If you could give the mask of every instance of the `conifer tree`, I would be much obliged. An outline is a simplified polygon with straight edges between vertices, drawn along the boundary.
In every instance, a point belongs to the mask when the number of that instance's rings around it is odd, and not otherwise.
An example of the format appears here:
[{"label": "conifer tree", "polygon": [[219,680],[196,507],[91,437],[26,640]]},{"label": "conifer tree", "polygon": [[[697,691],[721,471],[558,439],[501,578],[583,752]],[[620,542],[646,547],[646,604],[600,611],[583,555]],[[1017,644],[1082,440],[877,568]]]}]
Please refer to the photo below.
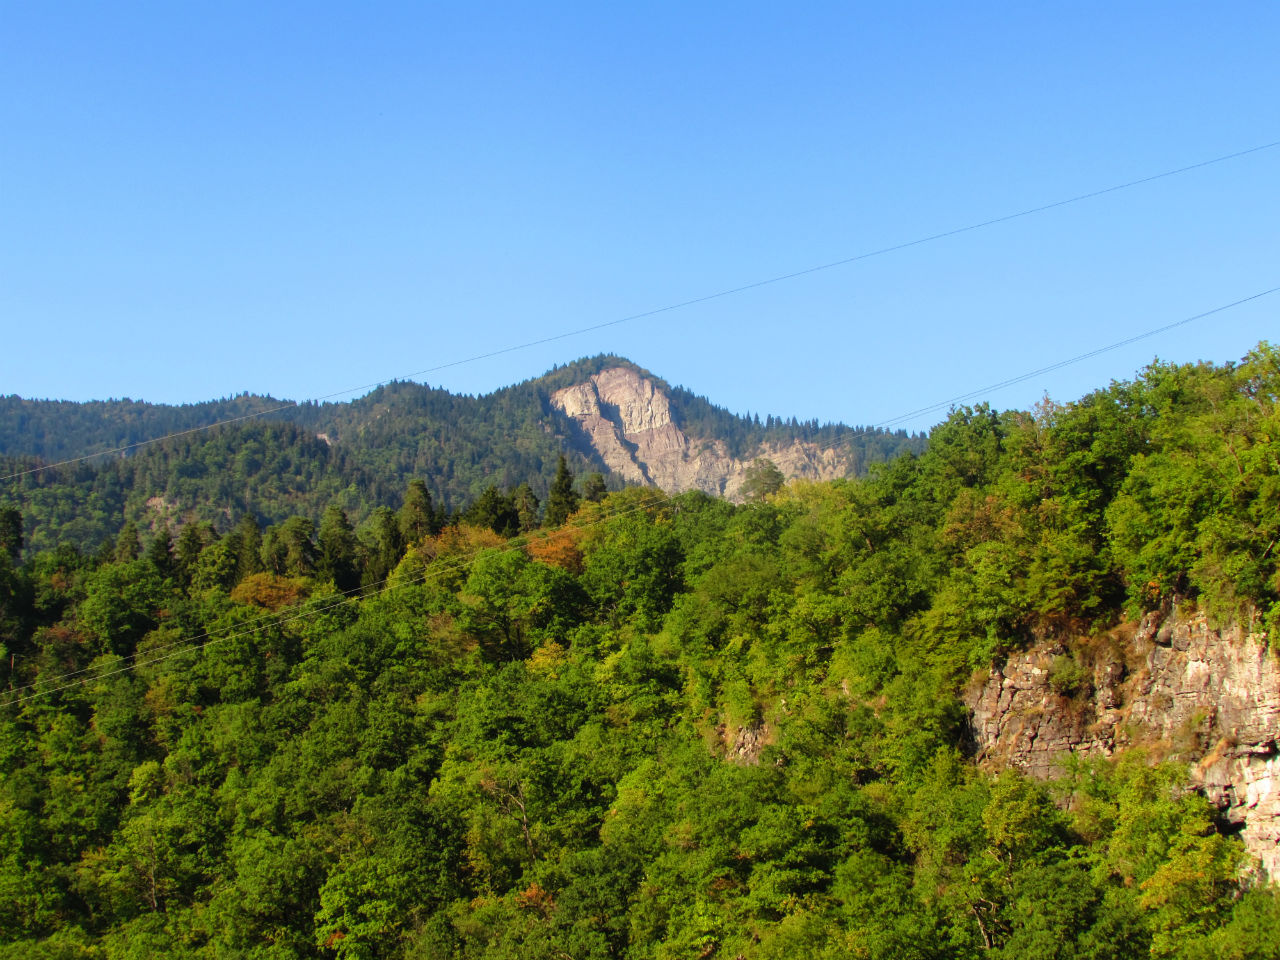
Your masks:
[{"label": "conifer tree", "polygon": [[176,575],[183,585],[190,585],[201,552],[206,544],[201,524],[192,522],[184,525],[178,537],[175,552]]},{"label": "conifer tree", "polygon": [[167,523],[163,523],[148,547],[145,558],[154,565],[161,576],[167,578],[173,576],[175,569],[172,538]]},{"label": "conifer tree", "polygon": [[759,501],[776,492],[784,486],[786,479],[773,461],[767,458],[757,458],[747,470],[740,491],[743,498],[749,501]]},{"label": "conifer tree", "polygon": [[117,538],[114,555],[114,559],[118,561],[131,561],[138,558],[141,551],[138,530],[135,524],[131,521],[126,521]]},{"label": "conifer tree", "polygon": [[608,490],[604,476],[599,472],[593,472],[584,480],[583,499],[597,503],[603,500],[607,494]]},{"label": "conifer tree", "polygon": [[399,520],[395,512],[387,506],[376,508],[363,536],[366,556],[361,582],[365,585],[382,584],[404,556],[405,544]]},{"label": "conifer tree", "polygon": [[472,505],[463,513],[463,519],[472,526],[488,528],[502,537],[510,537],[519,532],[519,515],[512,497],[502,494],[495,485],[490,485]]},{"label": "conifer tree", "polygon": [[288,518],[284,523],[271,526],[263,534],[261,557],[265,570],[281,576],[298,577],[310,577],[316,572],[317,552],[312,539],[314,526],[309,518],[300,515]]},{"label": "conifer tree", "polygon": [[519,532],[524,533],[530,532],[538,527],[539,500],[527,483],[523,483],[513,492],[512,497],[517,515]]},{"label": "conifer tree", "polygon": [[357,564],[357,542],[352,525],[343,510],[335,504],[329,504],[322,519],[318,536],[318,571],[321,575],[329,577],[340,591],[348,591],[358,585],[359,579]]},{"label": "conifer tree", "polygon": [[438,533],[441,525],[433,505],[431,496],[423,481],[416,478],[410,481],[399,517],[401,534],[406,545],[420,542],[424,537]]},{"label": "conifer tree", "polygon": [[565,456],[560,454],[556,475],[551,485],[546,508],[545,522],[548,527],[556,527],[561,525],[577,510],[579,499],[573,488],[574,475],[569,470]]},{"label": "conifer tree", "polygon": [[247,513],[242,516],[235,529],[236,545],[236,571],[235,578],[237,583],[252,575],[262,571],[263,565],[261,557],[262,545],[262,535],[256,519],[252,514]]},{"label": "conifer tree", "polygon": [[0,509],[0,551],[7,553],[12,561],[16,564],[19,559],[23,546],[23,519],[21,513],[13,507],[7,506]]}]

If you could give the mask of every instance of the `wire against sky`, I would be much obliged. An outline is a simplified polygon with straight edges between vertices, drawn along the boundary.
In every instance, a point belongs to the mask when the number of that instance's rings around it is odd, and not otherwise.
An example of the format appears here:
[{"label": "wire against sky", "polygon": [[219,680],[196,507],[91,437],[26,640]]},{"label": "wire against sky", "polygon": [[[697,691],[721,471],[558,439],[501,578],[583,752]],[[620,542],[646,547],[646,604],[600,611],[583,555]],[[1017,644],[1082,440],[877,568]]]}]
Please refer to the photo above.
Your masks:
[{"label": "wire against sky", "polygon": [[[393,574],[380,581],[341,592],[324,604],[307,609],[302,603],[273,614],[265,614],[242,623],[238,631],[214,638],[207,631],[153,647],[141,654],[136,652],[122,665],[97,673],[92,666],[58,675],[5,691],[0,697],[0,708],[17,705],[47,695],[128,672],[139,667],[158,663],[185,652],[197,651],[222,642],[251,634],[259,627],[254,625],[277,626],[322,613],[373,594],[374,589],[417,584],[475,564],[480,551],[449,559],[416,577],[400,579]],[[889,419],[851,435],[835,438],[817,447],[823,449],[871,435],[878,431],[1010,386],[1143,340],[1279,292],[1280,285],[1042,367],[1024,374],[964,393]],[[629,508],[606,514],[578,526],[589,527],[645,509],[651,509],[674,500],[679,493],[645,499]],[[507,541],[506,551],[521,549],[531,538],[531,534],[522,534]],[[52,684],[41,691],[40,682]],[[140,655],[149,656],[147,660],[137,660]],[[22,697],[13,695],[33,690]]]},{"label": "wire against sky", "polygon": [[[319,402],[491,358],[713,301],[869,259],[1030,216],[1275,148],[1280,145],[1277,140],[1085,193],[903,242],[878,248],[855,255],[659,307],[638,313],[455,360],[406,374],[314,397],[302,402]],[[9,481],[42,471],[128,451],[144,446],[218,427],[230,425],[295,408],[298,403],[290,403],[81,456],[39,466],[0,477],[0,481]]]},{"label": "wire against sky", "polygon": [[916,410],[876,425],[877,430],[909,421],[925,414],[948,408],[960,403],[1012,386],[1065,367],[1147,339],[1188,324],[1279,292],[1280,285],[1268,289],[1194,315],[1037,369]]}]

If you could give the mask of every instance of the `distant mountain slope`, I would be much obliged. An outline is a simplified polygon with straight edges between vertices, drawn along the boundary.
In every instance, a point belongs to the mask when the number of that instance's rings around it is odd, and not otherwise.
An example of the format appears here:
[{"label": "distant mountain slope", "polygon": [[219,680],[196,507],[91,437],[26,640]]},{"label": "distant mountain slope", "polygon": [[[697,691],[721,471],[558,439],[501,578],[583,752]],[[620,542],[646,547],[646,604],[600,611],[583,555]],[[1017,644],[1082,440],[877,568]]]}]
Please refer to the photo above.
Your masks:
[{"label": "distant mountain slope", "polygon": [[464,508],[491,485],[509,490],[526,481],[543,500],[562,451],[578,476],[599,470],[613,489],[628,484],[656,485],[673,493],[689,489],[734,496],[753,457],[768,456],[789,476],[825,478],[855,474],[906,449],[921,450],[923,437],[769,417],[764,421],[737,416],[684,389],[674,388],[626,359],[605,355],[559,367],[543,376],[475,398],[412,382],[393,382],[351,402],[294,404],[267,396],[244,396],[181,407],[127,400],[80,403],[0,397],[0,471],[7,473],[266,411],[262,417],[185,434],[102,459],[34,473],[12,482],[0,498],[14,500],[29,520],[28,543],[39,549],[66,539],[88,549],[112,537],[126,517],[145,527],[200,518],[223,530],[246,511],[269,523],[300,513],[317,519],[329,502],[337,502],[358,522],[377,506],[397,507],[409,478],[422,478],[438,504],[453,512]]},{"label": "distant mountain slope", "polygon": [[680,426],[679,405],[661,383],[630,367],[608,367],[584,381],[555,391],[551,397],[551,405],[571,418],[580,430],[579,447],[593,451],[608,467],[611,473],[632,484],[655,486],[674,493],[695,489],[716,495],[737,496],[755,457],[772,460],[785,476],[824,480],[848,475],[861,466],[860,451],[841,447],[838,435],[826,444],[799,438],[799,430],[760,429],[753,421],[741,421],[749,426],[720,436],[713,430],[688,432]]},{"label": "distant mountain slope", "polygon": [[[0,455],[15,457],[32,457],[51,462],[95,454],[214,423],[257,414],[293,403],[266,396],[245,395],[200,403],[178,405],[156,404],[127,399],[82,402],[28,399],[14,395],[0,396]],[[274,415],[274,419],[286,418],[283,412]]]}]

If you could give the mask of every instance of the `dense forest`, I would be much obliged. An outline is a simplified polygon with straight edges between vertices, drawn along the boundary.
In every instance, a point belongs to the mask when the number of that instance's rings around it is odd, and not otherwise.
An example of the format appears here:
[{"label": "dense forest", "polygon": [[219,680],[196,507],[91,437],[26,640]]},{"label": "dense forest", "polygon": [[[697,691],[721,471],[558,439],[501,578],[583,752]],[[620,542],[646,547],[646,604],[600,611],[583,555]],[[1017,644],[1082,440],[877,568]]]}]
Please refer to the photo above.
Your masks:
[{"label": "dense forest", "polygon": [[[749,504],[604,486],[563,460],[543,487],[509,480],[463,517],[446,515],[423,482],[403,486],[355,529],[344,487],[293,452],[314,441],[314,424],[256,426],[258,445],[225,452],[282,464],[279,500],[307,507],[265,528],[248,512],[223,529],[192,521],[175,537],[143,530],[101,498],[110,548],[23,547],[27,487],[0,516],[0,943],[11,958],[379,958],[745,958],[1019,958],[1280,958],[1280,900],[1185,778],[1186,765],[1139,751],[1071,766],[1047,784],[971,762],[961,688],[1002,656],[1046,635],[1077,645],[1171,602],[1270,632],[1280,625],[1276,545],[1280,538],[1280,352],[1264,343],[1238,364],[1152,365],[1133,380],[1027,413],[962,407],[931,432],[927,445],[846,481],[760,485]],[[200,443],[162,453],[179,478],[201,480]],[[309,515],[311,494],[328,497],[317,526]]]},{"label": "dense forest", "polygon": [[[737,416],[684,389],[671,387],[624,359],[605,355],[559,367],[544,376],[477,398],[415,383],[395,381],[351,402],[294,404],[269,397],[245,396],[202,404],[171,406],[124,400],[78,404],[0,396],[0,475],[23,474],[6,492],[24,514],[26,548],[38,550],[71,543],[90,553],[113,539],[123,516],[148,530],[164,523],[207,522],[223,534],[246,512],[265,525],[301,515],[318,524],[327,505],[337,503],[358,526],[370,520],[377,506],[397,509],[409,479],[422,479],[438,507],[454,514],[466,510],[491,487],[510,491],[526,483],[540,499],[546,496],[562,451],[577,474],[600,472],[615,490],[621,486],[587,444],[575,443],[574,425],[550,404],[550,394],[609,367],[626,366],[652,379],[670,395],[673,414],[690,437],[720,439],[736,457],[765,443],[802,439],[847,451],[860,467],[887,460],[903,450],[921,450],[924,439],[906,433],[790,419]],[[169,440],[124,451],[128,454],[26,473],[39,465],[112,450],[176,434]],[[200,426],[234,420],[207,432]]]}]

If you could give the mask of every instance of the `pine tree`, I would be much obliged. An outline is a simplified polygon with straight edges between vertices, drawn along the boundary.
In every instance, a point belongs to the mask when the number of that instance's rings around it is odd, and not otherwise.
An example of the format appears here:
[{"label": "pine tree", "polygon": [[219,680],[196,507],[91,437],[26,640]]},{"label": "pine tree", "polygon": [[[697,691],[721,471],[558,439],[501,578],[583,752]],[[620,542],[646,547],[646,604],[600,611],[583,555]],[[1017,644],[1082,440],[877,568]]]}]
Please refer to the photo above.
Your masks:
[{"label": "pine tree", "polygon": [[262,560],[266,569],[278,575],[294,577],[311,577],[315,572],[317,559],[316,548],[312,540],[314,526],[309,518],[301,516],[289,517],[284,523],[269,527],[263,535]]},{"label": "pine tree", "polygon": [[126,521],[117,538],[115,548],[114,557],[115,561],[131,561],[138,558],[141,551],[138,530],[135,524],[131,521]]},{"label": "pine tree", "polygon": [[512,498],[501,493],[495,485],[489,485],[481,495],[463,514],[464,521],[472,526],[488,528],[502,537],[511,537],[519,532],[520,521],[516,506]]},{"label": "pine tree", "polygon": [[406,544],[418,543],[425,537],[439,532],[441,525],[433,505],[431,496],[422,479],[414,479],[410,481],[399,517],[400,528],[403,539]]},{"label": "pine tree", "polygon": [[145,558],[154,565],[161,576],[167,578],[173,576],[175,568],[172,539],[168,525],[164,523],[160,527],[156,535],[148,547]]},{"label": "pine tree", "polygon": [[20,557],[23,546],[23,521],[22,514],[15,508],[7,506],[0,509],[0,550],[8,554],[15,565]]},{"label": "pine tree", "polygon": [[178,538],[175,550],[175,563],[177,576],[184,586],[189,586],[197,566],[200,554],[206,542],[201,524],[192,522],[183,526]]},{"label": "pine tree", "polygon": [[749,501],[759,501],[776,492],[785,484],[786,479],[773,461],[767,458],[757,458],[747,470],[740,491],[743,498]]},{"label": "pine tree", "polygon": [[363,536],[367,558],[361,578],[362,586],[382,584],[395,569],[405,553],[405,545],[398,516],[388,507],[376,507]]},{"label": "pine tree", "polygon": [[599,472],[593,472],[584,480],[583,499],[592,502],[601,502],[607,494],[608,490],[604,476]]},{"label": "pine tree", "polygon": [[335,504],[330,504],[326,509],[321,522],[318,537],[318,573],[331,579],[338,590],[345,592],[357,587],[359,580],[357,561],[357,542],[352,525],[344,511]]},{"label": "pine tree", "polygon": [[263,565],[261,557],[262,547],[262,535],[255,517],[247,513],[242,516],[235,529],[236,545],[236,560],[237,564],[235,578],[237,583],[252,575],[263,571]]},{"label": "pine tree", "polygon": [[514,504],[518,519],[519,533],[527,533],[537,528],[539,524],[538,517],[540,502],[527,483],[523,483],[511,494]]},{"label": "pine tree", "polygon": [[579,499],[573,488],[574,475],[569,471],[565,456],[560,454],[556,475],[551,485],[546,508],[545,523],[547,527],[556,527],[561,525],[577,510]]}]

